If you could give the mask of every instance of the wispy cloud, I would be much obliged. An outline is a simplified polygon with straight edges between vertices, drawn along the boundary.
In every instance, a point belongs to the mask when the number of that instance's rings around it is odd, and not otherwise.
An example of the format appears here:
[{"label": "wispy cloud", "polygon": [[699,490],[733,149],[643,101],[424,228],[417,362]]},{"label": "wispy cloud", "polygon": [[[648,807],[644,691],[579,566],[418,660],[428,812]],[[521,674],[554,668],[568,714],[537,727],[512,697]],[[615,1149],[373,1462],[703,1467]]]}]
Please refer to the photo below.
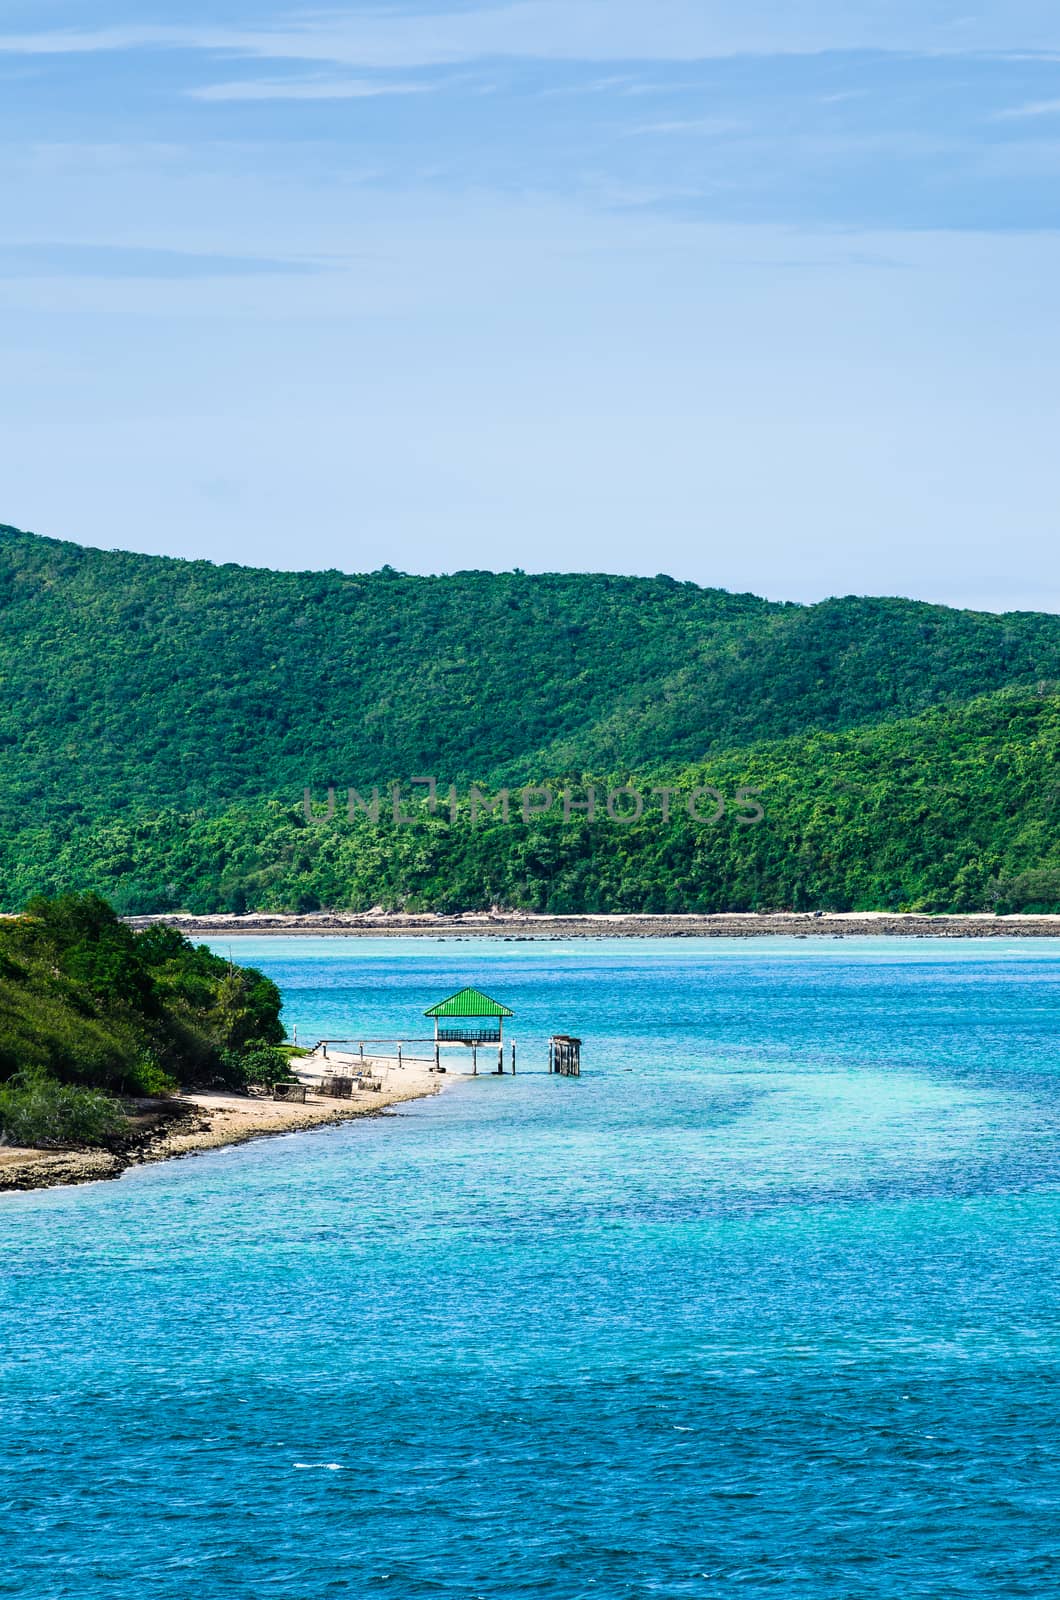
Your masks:
[{"label": "wispy cloud", "polygon": [[199,253],[146,247],[59,242],[0,245],[0,278],[185,279],[222,278],[315,272],[321,270],[319,263],[258,256],[235,256],[216,253]]},{"label": "wispy cloud", "polygon": [[1021,106],[1006,109],[994,113],[992,120],[999,121],[1032,119],[1053,116],[1060,116],[1060,98],[1027,103]]},{"label": "wispy cloud", "polygon": [[225,51],[261,59],[315,60],[364,68],[407,68],[495,58],[601,61],[685,61],[742,54],[812,54],[824,51],[917,51],[940,53],[1047,51],[1060,49],[1060,15],[1037,0],[1008,0],[1006,7],[983,7],[973,16],[957,17],[915,0],[894,0],[886,7],[852,7],[847,0],[717,0],[706,7],[701,0],[497,0],[442,9],[346,8],[295,17],[268,16],[268,0],[262,0],[264,20],[259,24],[227,27],[203,22],[119,26],[0,35],[0,52],[36,55],[141,49]]},{"label": "wispy cloud", "polygon": [[364,80],[303,80],[260,79],[223,82],[190,89],[186,92],[191,98],[207,102],[307,101],[337,101],[420,94],[432,91],[436,85],[419,82],[375,82]]},{"label": "wispy cloud", "polygon": [[133,26],[80,30],[58,30],[25,34],[0,34],[0,53],[12,55],[61,55],[116,52],[154,47],[158,48],[177,47],[194,48],[201,36],[196,31],[181,27]]},{"label": "wispy cloud", "polygon": [[629,131],[634,135],[654,135],[663,136],[727,134],[747,131],[747,124],[733,119],[713,118],[700,118],[696,119],[681,119],[640,124]]},{"label": "wispy cloud", "polygon": [[542,98],[564,98],[590,96],[618,92],[630,92],[630,87],[634,81],[627,73],[595,79],[585,82],[549,86],[541,91]]}]

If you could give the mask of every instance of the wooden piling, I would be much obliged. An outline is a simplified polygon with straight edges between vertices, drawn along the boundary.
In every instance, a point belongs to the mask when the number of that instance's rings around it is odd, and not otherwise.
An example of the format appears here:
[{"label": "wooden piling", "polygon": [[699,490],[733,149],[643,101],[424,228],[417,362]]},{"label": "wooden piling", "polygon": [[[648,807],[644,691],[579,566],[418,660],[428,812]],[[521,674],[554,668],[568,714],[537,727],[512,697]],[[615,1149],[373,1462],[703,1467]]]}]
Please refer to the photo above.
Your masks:
[{"label": "wooden piling", "polygon": [[580,1039],[572,1036],[558,1035],[552,1037],[549,1042],[550,1064],[549,1070],[564,1076],[580,1076]]}]

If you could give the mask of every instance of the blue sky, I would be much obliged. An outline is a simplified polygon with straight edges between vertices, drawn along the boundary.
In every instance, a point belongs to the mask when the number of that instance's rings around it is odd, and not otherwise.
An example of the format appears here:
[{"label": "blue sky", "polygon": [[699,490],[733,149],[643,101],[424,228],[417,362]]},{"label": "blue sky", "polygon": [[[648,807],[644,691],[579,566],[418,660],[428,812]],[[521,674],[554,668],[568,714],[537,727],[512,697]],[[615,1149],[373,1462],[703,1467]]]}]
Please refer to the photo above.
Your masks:
[{"label": "blue sky", "polygon": [[989,4],[694,0],[540,0],[278,9],[248,0],[7,0],[0,13],[0,519],[87,543],[289,567],[602,569],[674,575],[795,600],[846,592],[905,593],[962,605],[1060,610],[1060,474],[1056,462],[1060,326],[1060,8],[1031,0]]}]

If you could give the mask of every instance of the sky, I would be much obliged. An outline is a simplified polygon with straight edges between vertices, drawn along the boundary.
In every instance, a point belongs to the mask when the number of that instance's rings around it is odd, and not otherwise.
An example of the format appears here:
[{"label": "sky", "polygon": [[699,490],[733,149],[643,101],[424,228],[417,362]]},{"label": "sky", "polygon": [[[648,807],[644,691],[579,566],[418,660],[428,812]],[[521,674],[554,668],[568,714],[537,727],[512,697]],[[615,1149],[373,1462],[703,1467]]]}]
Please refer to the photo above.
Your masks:
[{"label": "sky", "polygon": [[0,521],[91,545],[288,568],[597,570],[657,574],[802,602],[845,593],[897,594],[989,610],[1060,610],[1060,9],[1053,0],[456,0],[292,8],[250,0],[2,0],[0,25]]}]

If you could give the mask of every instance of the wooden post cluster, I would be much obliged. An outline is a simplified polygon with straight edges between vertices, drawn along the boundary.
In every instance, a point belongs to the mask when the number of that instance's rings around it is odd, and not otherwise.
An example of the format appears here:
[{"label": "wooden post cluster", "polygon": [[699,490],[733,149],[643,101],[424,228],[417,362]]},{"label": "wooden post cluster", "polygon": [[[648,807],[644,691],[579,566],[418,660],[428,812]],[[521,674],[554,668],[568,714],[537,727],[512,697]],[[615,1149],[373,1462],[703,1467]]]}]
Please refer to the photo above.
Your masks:
[{"label": "wooden post cluster", "polygon": [[558,1035],[552,1037],[549,1042],[549,1073],[570,1076],[580,1076],[580,1053],[581,1039],[572,1036]]}]

